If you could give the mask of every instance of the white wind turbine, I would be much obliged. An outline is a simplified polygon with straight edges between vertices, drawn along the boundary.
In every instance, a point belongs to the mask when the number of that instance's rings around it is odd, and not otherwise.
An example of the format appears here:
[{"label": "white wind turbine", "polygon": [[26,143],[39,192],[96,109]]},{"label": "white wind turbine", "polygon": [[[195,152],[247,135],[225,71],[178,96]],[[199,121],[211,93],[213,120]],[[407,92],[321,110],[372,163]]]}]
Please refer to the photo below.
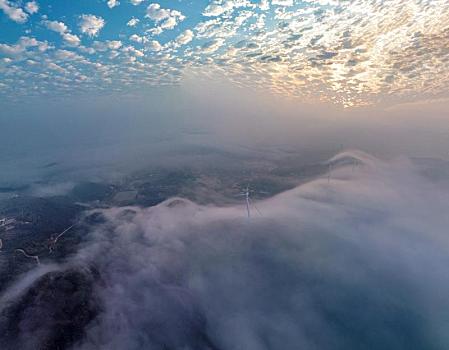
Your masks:
[{"label": "white wind turbine", "polygon": [[56,245],[59,239],[67,232],[71,229],[72,229],[74,225],[71,225],[55,237],[50,239],[49,245],[49,249],[50,253],[54,251],[56,247]]},{"label": "white wind turbine", "polygon": [[[247,213],[248,218],[252,217],[251,216],[251,204],[252,204],[258,213],[262,216],[261,213],[257,207],[252,201],[250,195],[250,194],[255,191],[250,190],[249,185],[247,185],[243,192],[240,193],[239,196],[243,196],[245,197]],[[266,192],[257,192],[260,193],[268,193]]]}]

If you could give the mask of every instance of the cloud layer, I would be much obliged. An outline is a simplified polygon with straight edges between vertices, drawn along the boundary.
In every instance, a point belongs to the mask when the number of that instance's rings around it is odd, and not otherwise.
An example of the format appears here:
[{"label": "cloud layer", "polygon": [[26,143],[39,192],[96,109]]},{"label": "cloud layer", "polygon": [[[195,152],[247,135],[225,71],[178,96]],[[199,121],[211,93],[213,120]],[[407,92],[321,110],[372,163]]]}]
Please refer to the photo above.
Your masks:
[{"label": "cloud layer", "polygon": [[[332,159],[333,169],[330,179],[323,177],[257,204],[260,213],[248,220],[244,205],[223,208],[202,206],[177,198],[147,209],[133,207],[108,209],[89,213],[86,218],[91,232],[91,240],[71,262],[77,266],[95,266],[102,279],[95,288],[104,309],[87,328],[84,337],[76,343],[75,349],[299,349],[446,349],[449,343],[446,333],[449,299],[449,257],[447,231],[449,220],[444,214],[449,203],[449,193],[421,176],[409,161],[383,162],[361,153],[344,153]],[[28,317],[35,317],[31,309]],[[93,217],[98,224],[92,226]]]},{"label": "cloud layer", "polygon": [[[280,1],[219,0],[210,2],[205,8],[181,3],[171,8],[154,2],[143,6],[141,1],[122,2],[121,7],[127,6],[132,14],[118,23],[109,15],[120,2],[111,0],[104,4],[102,14],[67,14],[79,18],[79,34],[75,33],[74,26],[63,22],[63,18],[49,18],[44,14],[44,23],[60,23],[65,26],[62,44],[50,42],[51,50],[40,52],[25,50],[19,55],[11,55],[9,50],[1,50],[0,65],[0,92],[5,96],[63,94],[74,91],[85,92],[137,91],[142,87],[179,84],[186,72],[216,73],[243,86],[289,96],[305,101],[325,101],[347,106],[413,101],[420,99],[447,97],[449,77],[447,71],[449,35],[445,24],[449,22],[449,7],[445,0],[426,1],[414,0],[370,1],[366,0],[348,1],[339,0],[331,1]],[[48,40],[27,27],[31,14],[38,11],[39,5],[31,1],[22,9],[5,0],[1,0],[0,7],[10,19],[24,25],[23,36],[42,41]],[[98,37],[100,41],[122,41],[122,48],[102,53],[95,49],[92,37]],[[57,58],[55,52],[67,46],[83,59],[76,61]],[[47,72],[48,62],[61,66],[64,70]],[[21,38],[10,38],[1,45],[11,46]],[[108,35],[102,36],[102,27],[108,27]],[[37,64],[29,64],[30,59]]]}]

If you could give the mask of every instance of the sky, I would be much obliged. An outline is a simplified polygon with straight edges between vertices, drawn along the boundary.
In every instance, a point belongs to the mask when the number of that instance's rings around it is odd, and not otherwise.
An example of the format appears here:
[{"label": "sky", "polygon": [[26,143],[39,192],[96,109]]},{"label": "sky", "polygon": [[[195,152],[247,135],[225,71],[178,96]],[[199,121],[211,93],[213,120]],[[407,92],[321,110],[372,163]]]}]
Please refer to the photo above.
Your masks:
[{"label": "sky", "polygon": [[358,149],[380,157],[389,156],[447,157],[449,146],[449,48],[449,3],[445,0],[339,0],[200,0],[196,1],[106,0],[62,1],[40,0],[0,0],[0,131],[0,159],[9,176],[3,175],[3,182],[23,180],[38,164],[55,161],[72,162],[74,168],[82,161],[92,158],[92,164],[108,163],[145,164],[139,159],[152,160],[162,157],[148,156],[164,142],[166,150],[183,143],[209,145],[225,149],[241,147],[324,150],[329,157],[343,149]]},{"label": "sky", "polygon": [[0,0],[0,102],[26,103],[35,99],[123,94],[139,95],[152,93],[154,88],[182,85],[188,79],[224,79],[241,88],[267,92],[309,103],[325,102],[344,107],[355,107],[429,101],[447,101],[449,80],[449,3],[445,0],[200,0],[191,1],[109,0],[58,1],[44,0],[24,1]]}]

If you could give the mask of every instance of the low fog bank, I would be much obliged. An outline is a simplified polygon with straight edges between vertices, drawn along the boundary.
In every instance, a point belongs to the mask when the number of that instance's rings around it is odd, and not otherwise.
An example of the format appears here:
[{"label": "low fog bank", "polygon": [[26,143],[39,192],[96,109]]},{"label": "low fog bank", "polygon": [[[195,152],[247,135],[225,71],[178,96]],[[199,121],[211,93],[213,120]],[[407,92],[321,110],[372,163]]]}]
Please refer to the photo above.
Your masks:
[{"label": "low fog bank", "polygon": [[[404,158],[386,162],[360,152],[345,152],[331,159],[332,169],[330,177],[322,177],[266,200],[258,202],[247,219],[245,206],[201,206],[183,199],[175,198],[151,208],[119,207],[86,212],[83,223],[90,231],[88,243],[64,265],[59,266],[55,271],[78,271],[82,276],[71,277],[69,286],[80,280],[92,287],[82,295],[72,291],[67,296],[67,306],[74,302],[90,310],[80,316],[83,332],[79,338],[56,342],[80,350],[103,349],[240,349],[244,350],[279,349],[448,349],[447,330],[449,319],[449,249],[447,209],[449,205],[449,189],[422,176],[420,169]],[[17,299],[27,300],[16,313],[11,311],[11,298],[2,306],[0,327],[9,327],[4,315],[14,315],[15,332],[0,337],[8,349],[35,349],[55,342],[54,328],[66,326],[49,320],[60,319],[64,311],[64,303],[57,303],[51,298],[30,297],[30,279],[43,284],[35,270],[12,287]],[[78,302],[84,300],[97,300],[95,307]]]},{"label": "low fog bank", "polygon": [[[160,88],[137,97],[119,95],[92,99],[81,97],[68,101],[51,101],[28,103],[19,106],[5,107],[0,116],[0,159],[1,165],[0,190],[32,186],[30,191],[37,196],[53,192],[47,187],[56,186],[55,193],[62,193],[77,181],[109,181],[119,179],[137,170],[155,166],[181,167],[192,163],[227,167],[238,164],[239,159],[279,159],[294,153],[303,155],[304,164],[321,161],[344,149],[359,149],[383,158],[399,156],[447,158],[449,127],[447,123],[447,109],[413,106],[399,106],[394,109],[387,109],[380,106],[342,110],[339,106],[302,104],[297,101],[249,91],[225,84],[188,81],[182,87]],[[32,184],[43,185],[43,188],[34,188]],[[223,163],[223,155],[229,157]]]}]

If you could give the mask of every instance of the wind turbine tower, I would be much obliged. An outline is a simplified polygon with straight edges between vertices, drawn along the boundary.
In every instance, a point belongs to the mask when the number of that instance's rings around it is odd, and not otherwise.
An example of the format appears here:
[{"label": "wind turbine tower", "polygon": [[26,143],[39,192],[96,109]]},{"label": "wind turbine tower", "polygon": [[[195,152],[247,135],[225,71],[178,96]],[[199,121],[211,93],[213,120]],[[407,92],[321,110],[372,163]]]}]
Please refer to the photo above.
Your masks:
[{"label": "wind turbine tower", "polygon": [[247,213],[249,219],[250,217],[250,195],[249,186],[247,186],[244,194],[245,194],[246,201]]},{"label": "wind turbine tower", "polygon": [[[255,203],[252,202],[250,195],[251,192],[255,192],[250,189],[249,185],[247,185],[247,187],[238,195],[240,196],[244,196],[246,201],[247,217],[250,218],[251,216],[251,205],[253,205],[257,212],[262,216],[259,210],[255,204]],[[268,193],[266,192],[257,192],[260,193]]]}]

